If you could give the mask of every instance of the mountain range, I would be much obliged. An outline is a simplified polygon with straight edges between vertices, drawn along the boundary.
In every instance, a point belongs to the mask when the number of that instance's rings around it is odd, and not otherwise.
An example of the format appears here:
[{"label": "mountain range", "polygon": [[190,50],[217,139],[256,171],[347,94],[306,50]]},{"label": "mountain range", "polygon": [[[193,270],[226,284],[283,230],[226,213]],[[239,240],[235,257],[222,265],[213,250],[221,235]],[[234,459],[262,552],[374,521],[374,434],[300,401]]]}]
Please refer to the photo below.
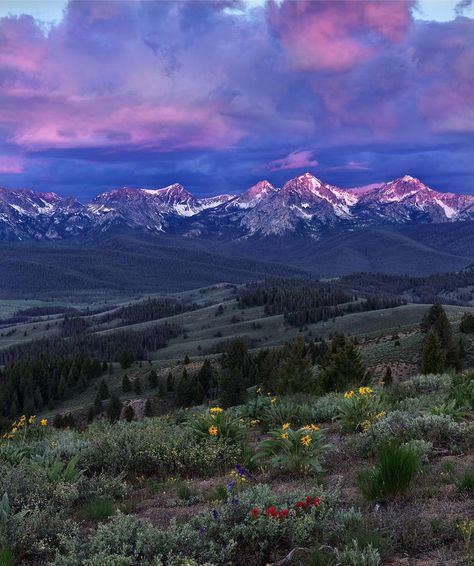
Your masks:
[{"label": "mountain range", "polygon": [[51,192],[40,193],[29,190],[14,190],[0,189],[0,239],[11,241],[33,240],[37,241],[83,239],[93,240],[98,237],[123,231],[158,234],[170,234],[193,238],[210,238],[214,240],[233,241],[257,240],[278,237],[306,237],[316,241],[330,229],[355,229],[388,225],[437,224],[474,220],[474,196],[439,192],[430,188],[417,179],[408,175],[379,185],[358,189],[342,189],[321,181],[309,173],[288,180],[280,189],[264,180],[238,195],[227,194],[197,199],[178,182],[164,188],[121,188],[100,194],[90,202],[84,204],[73,198],[65,198]]}]

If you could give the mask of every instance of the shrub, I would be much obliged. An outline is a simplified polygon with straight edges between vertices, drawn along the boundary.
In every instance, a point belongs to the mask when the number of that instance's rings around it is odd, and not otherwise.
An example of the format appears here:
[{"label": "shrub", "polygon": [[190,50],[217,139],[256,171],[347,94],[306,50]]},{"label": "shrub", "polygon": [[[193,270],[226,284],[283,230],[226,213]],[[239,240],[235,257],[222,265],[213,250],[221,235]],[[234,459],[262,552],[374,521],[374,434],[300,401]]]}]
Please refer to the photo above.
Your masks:
[{"label": "shrub", "polygon": [[[61,547],[54,562],[56,566],[126,565],[141,566],[155,565],[180,566],[187,564],[237,564],[260,565],[282,556],[295,546],[310,546],[322,531],[322,524],[331,513],[334,495],[318,490],[310,495],[300,492],[277,495],[266,485],[257,485],[246,490],[217,509],[194,516],[188,523],[182,525],[173,520],[167,529],[158,529],[145,521],[119,513],[106,523],[100,524],[96,531],[89,532],[86,539],[82,538],[78,529],[72,531],[67,537],[63,537]],[[305,507],[295,505],[302,502]],[[256,513],[254,508],[262,512]]]},{"label": "shrub", "polygon": [[113,515],[114,511],[114,505],[112,499],[93,499],[85,503],[84,503],[78,511],[78,515],[80,518],[95,521],[102,521]]},{"label": "shrub", "polygon": [[402,442],[413,440],[425,440],[431,442],[435,445],[448,448],[452,450],[461,447],[471,445],[474,437],[474,427],[472,423],[458,422],[446,415],[414,415],[408,412],[400,411],[393,411],[383,419],[373,424],[369,431],[358,437],[358,446],[370,452],[394,437]]},{"label": "shrub", "polygon": [[210,443],[208,439],[196,440],[195,434],[187,426],[167,424],[163,419],[146,419],[140,422],[131,422],[121,421],[113,425],[106,422],[95,423],[85,432],[89,441],[88,446],[81,452],[80,465],[92,472],[104,472],[115,476],[120,473],[146,475],[152,473],[162,477],[196,475],[202,476],[211,473],[223,472],[241,459],[241,449],[225,438],[216,438]]},{"label": "shrub", "polygon": [[322,472],[321,459],[321,455],[331,447],[329,444],[324,444],[324,434],[316,425],[310,425],[295,430],[290,427],[289,423],[284,423],[280,429],[273,430],[269,432],[269,438],[263,441],[260,445],[255,456],[255,461],[260,464],[268,462],[271,467],[281,470],[301,472]]},{"label": "shrub", "polygon": [[379,551],[370,544],[366,548],[361,548],[356,540],[353,540],[351,544],[346,546],[342,551],[336,549],[335,553],[338,566],[377,566],[382,563]]},{"label": "shrub", "polygon": [[457,486],[460,491],[465,492],[469,494],[474,494],[474,468],[471,467],[465,470],[457,477],[455,481]]},{"label": "shrub", "polygon": [[392,441],[380,447],[377,452],[377,463],[372,469],[366,470],[360,473],[357,479],[358,486],[365,498],[371,500],[383,500],[388,498],[392,498],[406,491],[409,487],[413,479],[421,467],[420,459],[412,447],[401,445],[397,441]]}]

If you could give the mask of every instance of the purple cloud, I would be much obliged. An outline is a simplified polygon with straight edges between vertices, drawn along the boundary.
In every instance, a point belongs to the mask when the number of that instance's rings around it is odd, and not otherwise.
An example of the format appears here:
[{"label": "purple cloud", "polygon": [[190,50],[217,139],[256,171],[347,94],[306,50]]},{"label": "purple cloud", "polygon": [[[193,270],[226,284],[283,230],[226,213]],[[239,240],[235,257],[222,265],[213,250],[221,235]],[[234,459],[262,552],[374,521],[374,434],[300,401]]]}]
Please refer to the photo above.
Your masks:
[{"label": "purple cloud", "polygon": [[458,17],[450,22],[431,22],[413,19],[413,1],[286,1],[251,8],[243,2],[229,0],[214,2],[69,2],[62,21],[48,30],[30,16],[0,18],[0,183],[89,195],[117,185],[158,185],[180,180],[199,194],[243,189],[271,171],[277,185],[288,173],[314,168],[331,183],[351,186],[410,172],[426,180],[434,177],[436,187],[468,192],[473,189],[474,169],[470,156],[474,147],[474,19],[461,16],[466,2],[458,4]]}]

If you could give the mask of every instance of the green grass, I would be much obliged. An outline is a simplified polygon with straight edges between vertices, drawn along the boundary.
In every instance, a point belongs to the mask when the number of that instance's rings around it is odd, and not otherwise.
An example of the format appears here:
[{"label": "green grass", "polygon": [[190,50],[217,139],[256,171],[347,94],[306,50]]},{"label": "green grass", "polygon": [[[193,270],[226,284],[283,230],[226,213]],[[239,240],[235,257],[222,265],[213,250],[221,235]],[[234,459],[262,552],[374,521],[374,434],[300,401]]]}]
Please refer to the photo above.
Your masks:
[{"label": "green grass", "polygon": [[2,546],[4,545],[0,546],[0,566],[12,566],[14,565],[16,561],[13,549],[8,546]]},{"label": "green grass", "polygon": [[420,460],[417,454],[408,446],[401,445],[396,441],[392,441],[380,447],[377,453],[377,461],[375,466],[371,469],[365,470],[359,473],[357,480],[358,486],[363,496],[369,500],[376,500],[381,501],[393,498],[407,491],[411,483],[421,466]]}]

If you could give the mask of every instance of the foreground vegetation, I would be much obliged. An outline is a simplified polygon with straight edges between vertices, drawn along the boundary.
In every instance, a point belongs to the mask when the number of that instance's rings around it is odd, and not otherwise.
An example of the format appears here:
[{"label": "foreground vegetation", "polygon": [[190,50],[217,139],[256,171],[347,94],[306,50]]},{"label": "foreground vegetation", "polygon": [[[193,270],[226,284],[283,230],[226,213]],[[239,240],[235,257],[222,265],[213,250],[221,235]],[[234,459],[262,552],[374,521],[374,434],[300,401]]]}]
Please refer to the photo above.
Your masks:
[{"label": "foreground vegetation", "polygon": [[[294,285],[288,292],[263,293],[252,286],[240,305],[233,299],[215,306],[151,299],[134,307],[124,305],[77,319],[70,310],[61,325],[65,336],[55,338],[53,349],[41,351],[35,343],[9,352],[16,357],[0,373],[0,397],[4,431],[0,443],[0,565],[190,565],[291,564],[367,566],[382,564],[472,564],[474,525],[472,506],[474,483],[474,374],[470,357],[473,316],[460,313],[455,325],[440,304],[424,309],[416,330],[359,339],[335,332],[329,341],[305,332],[280,347],[252,349],[245,338],[224,341],[217,353],[160,365],[124,349],[115,361],[119,348],[136,343],[138,334],[145,345],[152,332],[180,319],[186,332],[197,313],[207,313],[200,323],[245,315],[254,308],[284,310],[290,303],[304,320],[306,308],[313,316],[321,301],[342,304],[343,296],[324,287],[311,293]],[[400,358],[407,355],[407,344],[413,349],[416,372],[403,373],[391,356],[397,351]],[[114,333],[114,324],[125,318],[141,329],[133,338]],[[76,348],[93,340],[92,327],[102,337],[92,358]],[[42,316],[44,307],[35,307],[34,316]],[[157,326],[148,318],[163,315]],[[59,357],[58,344],[66,348]]]},{"label": "foreground vegetation", "polygon": [[63,565],[256,564],[276,563],[291,554],[287,564],[390,564],[408,554],[413,565],[429,557],[445,564],[469,564],[473,523],[471,504],[474,486],[474,466],[469,453],[474,443],[474,373],[417,376],[399,384],[362,386],[320,396],[275,396],[254,388],[245,403],[225,410],[215,405],[132,422],[99,420],[81,431],[55,428],[34,416],[21,417],[4,436],[0,450],[0,508],[1,564],[34,563]]}]

